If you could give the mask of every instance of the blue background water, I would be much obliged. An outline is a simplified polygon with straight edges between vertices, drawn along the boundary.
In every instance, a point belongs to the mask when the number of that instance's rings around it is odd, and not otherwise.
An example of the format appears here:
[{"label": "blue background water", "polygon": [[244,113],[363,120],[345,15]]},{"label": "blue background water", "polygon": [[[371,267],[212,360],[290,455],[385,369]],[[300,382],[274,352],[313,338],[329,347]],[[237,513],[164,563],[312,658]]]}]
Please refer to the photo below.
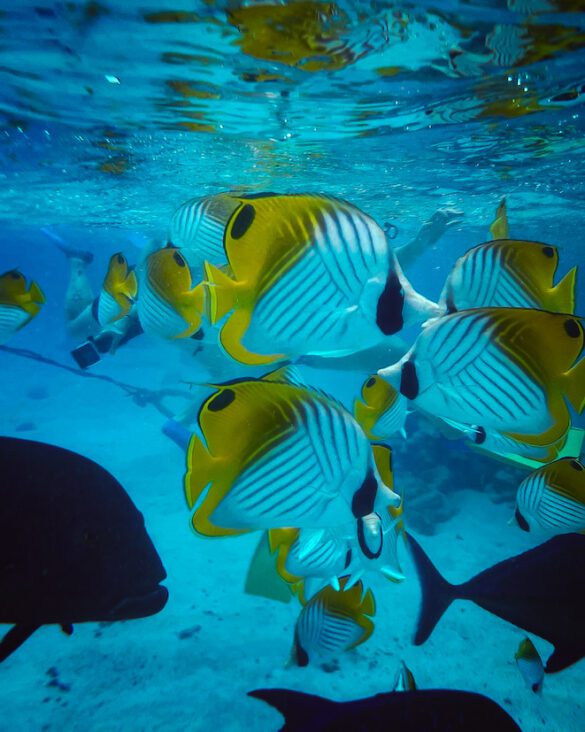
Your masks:
[{"label": "blue background water", "polygon": [[[351,200],[381,223],[389,220],[398,227],[397,245],[405,244],[440,206],[458,207],[465,217],[407,272],[417,290],[436,298],[456,257],[485,238],[500,197],[507,196],[511,235],[558,245],[562,272],[584,263],[583,80],[585,26],[578,2],[440,3],[299,3],[282,30],[273,20],[283,4],[262,10],[259,19],[237,16],[240,7],[256,9],[259,3],[169,2],[155,3],[0,3],[0,272],[16,266],[42,285],[48,300],[40,316],[10,342],[68,363],[73,341],[66,336],[63,310],[68,274],[66,261],[40,229],[50,227],[67,241],[95,253],[89,273],[97,292],[110,255],[121,248],[132,262],[141,258],[139,245],[152,236],[163,240],[172,212],[184,199],[228,189],[328,192]],[[342,699],[388,690],[400,659],[405,657],[421,687],[470,688],[493,696],[529,730],[582,730],[584,663],[547,680],[542,700],[527,691],[512,659],[522,633],[472,607],[453,607],[422,650],[409,645],[420,597],[412,566],[404,556],[407,579],[400,587],[377,583],[377,629],[372,641],[330,667],[284,671],[298,609],[243,595],[243,579],[256,537],[209,543],[192,536],[181,487],[184,456],[160,431],[163,418],[153,407],[140,407],[116,387],[1,353],[0,431],[65,445],[95,459],[119,477],[143,513],[169,574],[170,604],[157,618],[103,628],[80,626],[69,640],[53,628],[44,629],[0,668],[0,729],[208,729],[276,729],[279,717],[244,695],[257,686],[287,686]],[[425,544],[449,579],[462,580],[498,560],[530,547],[535,540],[507,526],[519,473],[445,442],[413,420],[407,441],[396,441],[396,481],[413,499],[408,522],[428,536]],[[180,386],[199,375],[198,367],[169,344],[141,338],[97,366],[94,372],[154,389]],[[308,378],[335,391],[350,404],[364,375],[307,370]],[[70,690],[47,687],[51,665]],[[585,313],[584,289],[578,285],[578,312]],[[536,642],[544,658],[549,646]]]}]

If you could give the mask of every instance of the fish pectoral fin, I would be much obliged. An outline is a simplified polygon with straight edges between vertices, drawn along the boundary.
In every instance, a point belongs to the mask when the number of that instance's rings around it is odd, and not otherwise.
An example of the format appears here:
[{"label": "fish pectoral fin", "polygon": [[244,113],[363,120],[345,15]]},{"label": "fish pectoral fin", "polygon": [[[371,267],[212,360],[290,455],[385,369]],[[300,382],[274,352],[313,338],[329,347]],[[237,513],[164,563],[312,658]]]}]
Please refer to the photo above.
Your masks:
[{"label": "fish pectoral fin", "polygon": [[28,639],[40,626],[40,624],[16,624],[5,634],[0,643],[0,663],[4,661]]},{"label": "fish pectoral fin", "polygon": [[258,354],[250,351],[243,345],[241,341],[250,324],[252,312],[248,309],[240,309],[232,313],[229,317],[220,332],[220,340],[221,344],[225,350],[234,360],[247,365],[264,365],[276,362],[285,358],[285,354]]},{"label": "fish pectoral fin", "polygon": [[556,312],[570,314],[574,314],[575,308],[575,294],[577,267],[575,266],[565,275],[557,285],[552,288],[550,305]]}]

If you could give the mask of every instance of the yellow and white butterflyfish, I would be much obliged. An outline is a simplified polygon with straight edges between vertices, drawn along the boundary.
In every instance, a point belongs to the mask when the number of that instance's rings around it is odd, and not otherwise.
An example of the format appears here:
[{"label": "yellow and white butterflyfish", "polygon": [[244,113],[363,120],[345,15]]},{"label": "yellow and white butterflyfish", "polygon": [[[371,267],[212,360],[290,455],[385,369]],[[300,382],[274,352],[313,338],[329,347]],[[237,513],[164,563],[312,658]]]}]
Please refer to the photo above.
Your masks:
[{"label": "yellow and white butterflyfish", "polygon": [[515,517],[517,524],[525,531],[539,531],[554,534],[585,532],[585,465],[575,458],[566,457],[555,461],[535,471],[522,481],[517,491]]},{"label": "yellow and white butterflyfish", "polygon": [[526,683],[534,693],[541,694],[543,685],[545,672],[543,663],[539,653],[530,638],[526,637],[523,641],[521,641],[515,655],[516,664]]},{"label": "yellow and white butterflyfish", "polygon": [[5,344],[15,332],[24,327],[37,315],[45,301],[45,297],[37,283],[32,280],[28,286],[26,278],[20,271],[13,269],[0,275],[0,344]]},{"label": "yellow and white butterflyfish", "polygon": [[192,522],[196,532],[206,536],[222,536],[260,529],[289,527],[322,529],[360,520],[373,512],[376,507],[399,504],[400,498],[380,480],[367,436],[348,411],[336,400],[298,383],[296,372],[284,367],[259,379],[242,379],[218,385],[215,392],[202,404],[198,417],[198,433],[192,436],[187,453],[187,469],[184,485],[189,508],[194,509]]},{"label": "yellow and white butterflyfish", "polygon": [[559,259],[557,248],[540,242],[502,239],[477,245],[458,259],[447,279],[440,300],[440,305],[448,312],[484,307],[536,308],[557,312],[572,314],[575,308],[575,288],[577,267],[573,267],[555,286],[553,282]]},{"label": "yellow and white butterflyfish", "polygon": [[410,351],[397,363],[379,371],[379,375],[386,379],[417,407],[435,416],[499,431],[508,437],[535,445],[551,445],[566,434],[570,426],[570,415],[566,399],[579,414],[585,406],[585,359],[579,358],[583,351],[584,335],[582,320],[576,316],[529,309],[501,308],[480,308],[450,314],[429,323],[420,334]]},{"label": "yellow and white butterflyfish", "polygon": [[177,208],[172,217],[169,229],[169,241],[175,246],[184,250],[183,254],[192,266],[198,265],[202,266],[204,261],[208,260],[217,266],[225,265],[227,261],[224,246],[224,235],[227,224],[232,215],[241,205],[240,199],[233,194],[225,193],[190,199]]},{"label": "yellow and white butterflyfish", "polygon": [[296,621],[293,644],[289,665],[306,666],[312,661],[337,655],[363,643],[370,637],[374,629],[373,617],[376,611],[374,597],[370,589],[365,592],[361,582],[345,590],[346,579],[342,578],[339,591],[327,586],[306,602],[301,591],[300,597],[303,607]]},{"label": "yellow and white butterflyfish", "polygon": [[356,400],[354,404],[354,416],[366,433],[369,439],[385,441],[398,432],[405,436],[405,423],[408,412],[407,405],[407,399],[385,380],[377,375],[370,375],[362,385],[361,392],[362,401]]},{"label": "yellow and white butterflyfish", "polygon": [[295,195],[257,194],[253,196],[240,196],[240,204],[226,225],[224,246],[230,273],[223,272],[209,262],[205,266],[212,323],[220,323],[220,342],[231,357],[246,364],[262,364],[304,355],[340,356],[369,348],[401,330],[405,324],[423,321],[440,313],[438,306],[415,292],[404,276],[381,228],[368,216],[350,203],[322,195]]},{"label": "yellow and white butterflyfish", "polygon": [[413,673],[407,666],[404,661],[401,661],[399,670],[396,675],[392,689],[393,692],[417,691],[417,685]]},{"label": "yellow and white butterflyfish", "polygon": [[495,218],[489,228],[491,234],[493,239],[507,239],[509,236],[509,229],[507,215],[507,208],[506,199],[504,196],[500,202],[497,209]]},{"label": "yellow and white butterflyfish", "polygon": [[139,284],[139,295],[137,303],[137,312],[142,327],[146,333],[168,339],[189,338],[199,330],[205,310],[205,293],[202,284],[194,285],[190,269],[187,261],[179,249],[172,247],[157,250],[148,256]]},{"label": "yellow and white butterflyfish", "polygon": [[127,261],[122,253],[115,253],[110,259],[107,273],[100,292],[93,305],[95,318],[100,325],[104,326],[114,323],[127,315],[135,302],[138,288],[136,274],[128,265]]}]

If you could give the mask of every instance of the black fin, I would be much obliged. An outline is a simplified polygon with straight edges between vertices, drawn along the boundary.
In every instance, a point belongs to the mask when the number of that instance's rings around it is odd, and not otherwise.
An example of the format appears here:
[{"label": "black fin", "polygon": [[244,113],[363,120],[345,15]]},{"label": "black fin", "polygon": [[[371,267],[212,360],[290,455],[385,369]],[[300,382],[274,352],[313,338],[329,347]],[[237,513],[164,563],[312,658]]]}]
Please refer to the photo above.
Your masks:
[{"label": "black fin", "polygon": [[409,533],[408,542],[422,588],[422,603],[414,640],[414,645],[421,645],[428,639],[442,616],[451,603],[456,597],[453,586],[442,577],[422,548]]},{"label": "black fin", "polygon": [[336,715],[336,703],[322,697],[284,689],[259,689],[248,692],[248,696],[262,700],[279,711],[285,717],[285,723],[281,730],[283,732],[305,732],[310,729],[326,729],[325,723],[322,727],[313,726],[317,721],[324,722],[333,719]]},{"label": "black fin", "polygon": [[545,673],[555,673],[563,670],[585,657],[585,648],[573,646],[555,646],[554,651],[548,660],[545,669]]},{"label": "black fin", "polygon": [[5,635],[0,643],[0,662],[3,662],[7,658],[16,650],[40,627],[40,625],[30,624],[17,624],[12,627]]}]

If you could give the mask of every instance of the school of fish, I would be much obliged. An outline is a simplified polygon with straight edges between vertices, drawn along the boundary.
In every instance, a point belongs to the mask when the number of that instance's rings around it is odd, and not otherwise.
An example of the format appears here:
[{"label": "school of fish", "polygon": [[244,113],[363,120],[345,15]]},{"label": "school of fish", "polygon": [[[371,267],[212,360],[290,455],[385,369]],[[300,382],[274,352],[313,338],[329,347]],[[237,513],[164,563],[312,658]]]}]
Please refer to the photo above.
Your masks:
[{"label": "school of fish", "polygon": [[[423,605],[415,642],[424,642],[452,600],[460,596],[555,644],[555,652],[544,668],[529,638],[520,646],[515,659],[535,692],[542,688],[542,674],[567,667],[585,655],[581,587],[585,571],[585,467],[569,446],[573,415],[585,410],[584,318],[575,312],[576,265],[558,279],[559,250],[551,244],[510,239],[505,202],[499,207],[489,241],[475,245],[453,264],[437,303],[416,292],[406,278],[382,228],[355,205],[328,195],[260,193],[252,194],[222,193],[184,202],[172,216],[166,244],[148,253],[139,267],[130,267],[122,253],[114,254],[92,311],[99,326],[123,329],[135,323],[149,336],[173,340],[198,339],[220,350],[225,359],[266,372],[209,384],[188,438],[184,490],[195,532],[206,537],[226,537],[252,531],[263,532],[247,578],[250,591],[280,600],[298,599],[300,610],[294,631],[290,663],[302,666],[362,644],[373,634],[376,601],[367,581],[372,572],[401,583],[400,548],[410,546],[423,586]],[[520,593],[509,599],[510,576],[498,564],[456,589],[444,581],[416,541],[405,532],[404,496],[393,474],[391,442],[402,432],[411,410],[456,431],[472,448],[497,456],[518,456],[531,471],[518,488],[514,522],[522,530],[541,534],[550,541],[514,560],[514,586],[523,589],[537,576],[540,587],[529,608]],[[335,397],[308,384],[295,364],[308,355],[336,359],[387,344],[407,326],[415,326],[418,334],[400,359],[367,375],[351,411]],[[40,287],[15,270],[0,275],[0,344],[37,316],[45,300]],[[550,600],[556,603],[565,620],[557,619]]]}]

